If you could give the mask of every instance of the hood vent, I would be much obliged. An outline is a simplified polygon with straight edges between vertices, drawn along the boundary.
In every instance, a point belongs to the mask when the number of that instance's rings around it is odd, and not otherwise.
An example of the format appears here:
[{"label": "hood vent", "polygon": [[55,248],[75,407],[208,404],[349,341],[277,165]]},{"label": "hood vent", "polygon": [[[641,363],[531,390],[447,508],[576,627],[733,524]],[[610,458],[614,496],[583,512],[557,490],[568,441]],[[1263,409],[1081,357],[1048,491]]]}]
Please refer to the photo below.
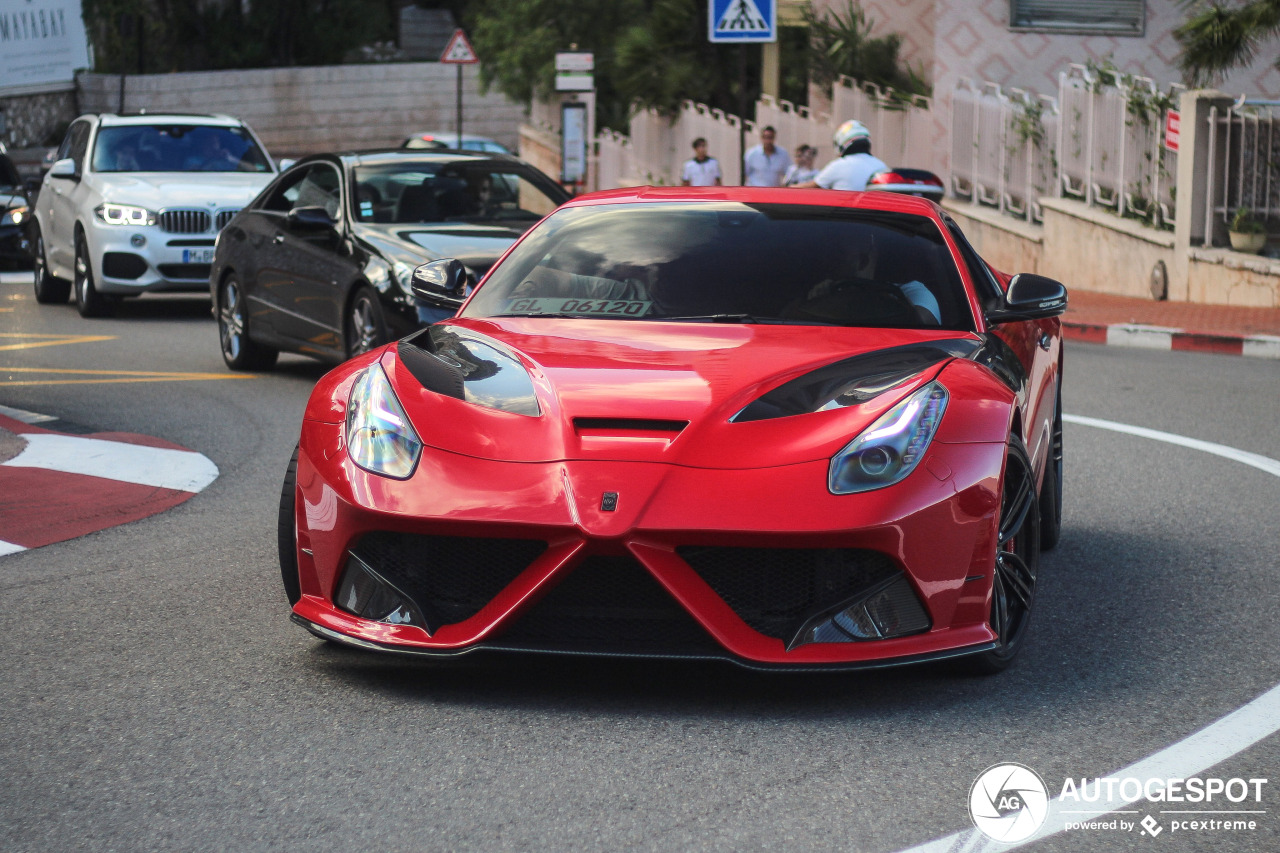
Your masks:
[{"label": "hood vent", "polygon": [[575,417],[573,421],[575,429],[579,434],[585,432],[619,434],[652,433],[676,435],[688,425],[688,421],[678,420],[584,417]]}]

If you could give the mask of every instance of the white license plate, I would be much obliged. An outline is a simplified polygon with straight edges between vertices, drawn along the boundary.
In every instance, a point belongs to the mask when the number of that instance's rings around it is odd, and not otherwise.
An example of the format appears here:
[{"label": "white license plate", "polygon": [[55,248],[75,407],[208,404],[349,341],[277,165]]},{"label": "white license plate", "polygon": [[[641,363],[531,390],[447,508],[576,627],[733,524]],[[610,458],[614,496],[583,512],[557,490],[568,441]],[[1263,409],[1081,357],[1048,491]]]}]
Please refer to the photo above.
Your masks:
[{"label": "white license plate", "polygon": [[214,257],[215,248],[203,248],[199,249],[183,249],[183,264],[202,264],[211,263]]}]

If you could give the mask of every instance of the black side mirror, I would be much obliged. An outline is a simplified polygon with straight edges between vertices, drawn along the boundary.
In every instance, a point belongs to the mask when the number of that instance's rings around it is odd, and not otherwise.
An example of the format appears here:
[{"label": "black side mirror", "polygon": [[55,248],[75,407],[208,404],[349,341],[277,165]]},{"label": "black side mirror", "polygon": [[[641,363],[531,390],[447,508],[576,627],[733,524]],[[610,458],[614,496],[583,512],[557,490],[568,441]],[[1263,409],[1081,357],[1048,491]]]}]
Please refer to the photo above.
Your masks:
[{"label": "black side mirror", "polygon": [[1042,319],[1061,315],[1067,309],[1068,299],[1066,288],[1059,282],[1039,275],[1024,273],[1013,276],[1006,293],[1003,306],[987,312],[987,320],[991,323],[1000,323],[1013,321]]},{"label": "black side mirror", "polygon": [[287,216],[288,223],[293,227],[303,230],[315,231],[332,230],[338,225],[336,221],[323,206],[306,206],[291,209]]},{"label": "black side mirror", "polygon": [[414,271],[411,282],[411,289],[415,295],[434,305],[457,307],[465,298],[467,288],[476,282],[463,263],[457,259],[447,258],[434,261],[418,266]]}]

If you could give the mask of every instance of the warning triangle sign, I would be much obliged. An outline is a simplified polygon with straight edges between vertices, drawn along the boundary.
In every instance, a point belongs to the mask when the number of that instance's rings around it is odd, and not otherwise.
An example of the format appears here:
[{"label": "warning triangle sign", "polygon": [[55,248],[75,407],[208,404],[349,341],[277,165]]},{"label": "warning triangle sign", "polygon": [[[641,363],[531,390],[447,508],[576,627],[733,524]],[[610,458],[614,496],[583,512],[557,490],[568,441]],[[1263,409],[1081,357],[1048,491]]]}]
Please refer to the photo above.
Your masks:
[{"label": "warning triangle sign", "polygon": [[731,0],[716,25],[716,33],[733,32],[740,32],[769,31],[769,26],[754,0]]},{"label": "warning triangle sign", "polygon": [[456,64],[471,64],[479,61],[477,56],[463,30],[459,28],[455,30],[439,61],[443,63]]}]

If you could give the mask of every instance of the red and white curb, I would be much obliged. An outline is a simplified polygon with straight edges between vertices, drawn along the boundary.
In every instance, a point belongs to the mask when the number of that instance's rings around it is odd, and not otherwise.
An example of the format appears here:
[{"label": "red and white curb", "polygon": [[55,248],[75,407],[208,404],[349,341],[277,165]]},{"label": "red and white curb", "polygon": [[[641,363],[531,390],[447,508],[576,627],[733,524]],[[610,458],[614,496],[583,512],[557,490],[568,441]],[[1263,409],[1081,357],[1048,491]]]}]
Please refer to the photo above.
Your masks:
[{"label": "red and white curb", "polygon": [[213,462],[203,455],[163,440],[135,434],[107,433],[85,436],[58,433],[0,414],[0,427],[19,435],[27,443],[18,455],[0,464],[0,555],[36,548],[157,514],[188,500],[214,481],[219,473]]},{"label": "red and white curb", "polygon": [[1097,324],[1063,321],[1063,334],[1067,339],[1116,346],[1160,350],[1203,352],[1280,360],[1280,336],[1263,335],[1241,336],[1186,331],[1181,329],[1138,324]]}]

